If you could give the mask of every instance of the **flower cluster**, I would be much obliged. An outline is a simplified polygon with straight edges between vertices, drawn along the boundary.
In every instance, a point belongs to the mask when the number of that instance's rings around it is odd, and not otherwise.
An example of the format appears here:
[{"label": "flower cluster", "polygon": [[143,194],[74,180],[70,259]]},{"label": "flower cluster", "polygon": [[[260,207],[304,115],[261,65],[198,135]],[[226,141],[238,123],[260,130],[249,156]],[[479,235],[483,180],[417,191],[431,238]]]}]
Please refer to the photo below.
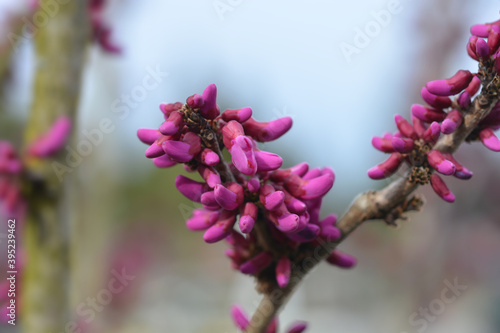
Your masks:
[{"label": "flower cluster", "polygon": [[[258,149],[258,143],[278,139],[292,127],[292,118],[286,117],[268,122],[259,122],[252,118],[252,108],[229,109],[221,113],[216,101],[217,89],[212,83],[203,93],[188,97],[185,104],[179,102],[159,105],[165,120],[158,129],[139,129],[137,133],[140,140],[149,145],[145,154],[157,167],[169,167],[181,163],[187,171],[197,171],[204,181],[198,182],[182,175],[177,176],[175,184],[178,190],[189,199],[202,205],[186,222],[188,229],[196,231],[204,231],[203,239],[209,244],[225,239],[232,247],[225,254],[231,259],[233,267],[243,273],[255,276],[262,286],[264,280],[267,285],[263,290],[278,287],[284,288],[288,285],[293,264],[300,246],[315,246],[321,242],[338,240],[342,233],[335,227],[336,217],[332,215],[320,220],[320,209],[323,196],[332,188],[336,176],[330,168],[310,168],[306,162],[287,169],[280,169],[283,162],[281,156]],[[356,260],[348,255],[335,250],[327,261],[341,267],[352,267]],[[230,161],[226,161],[222,153],[224,147],[230,153]]]},{"label": "flower cluster", "polygon": [[[25,171],[25,167],[22,161],[12,145],[6,141],[0,141],[0,216],[4,216],[9,219],[16,218],[16,239],[22,231],[28,203],[22,192],[22,182]],[[61,150],[68,138],[71,128],[71,122],[68,117],[63,116],[58,118],[47,132],[29,145],[26,152],[26,156],[38,158],[47,158],[53,156]],[[8,301],[8,293],[3,291],[9,289],[9,281],[1,281],[0,286],[0,305]],[[22,275],[23,267],[23,249],[18,247],[15,270]],[[7,307],[3,306],[0,315],[3,321],[7,321]]]},{"label": "flower cluster", "polygon": [[[445,175],[452,175],[460,179],[468,179],[472,177],[472,172],[459,163],[450,152],[442,152],[434,148],[437,141],[442,135],[453,134],[462,124],[465,116],[473,105],[473,99],[482,86],[482,94],[489,96],[496,96],[500,66],[497,62],[500,51],[500,20],[494,23],[472,26],[471,31],[472,35],[467,46],[468,55],[479,62],[479,72],[474,74],[467,70],[460,70],[450,78],[428,82],[421,90],[421,97],[428,105],[416,104],[412,106],[412,124],[397,114],[395,119],[398,130],[395,134],[386,133],[383,137],[374,137],[371,142],[375,148],[383,152],[392,154],[387,160],[369,170],[368,175],[373,179],[381,179],[392,176],[405,161],[411,167],[410,180],[422,185],[430,182],[433,189],[441,198],[448,202],[453,202],[455,198],[441,177],[433,171]],[[486,147],[494,151],[500,151],[500,141],[493,132],[500,127],[500,103],[497,103],[488,115],[466,139],[468,141],[480,140]]]},{"label": "flower cluster", "polygon": [[98,45],[105,51],[109,53],[116,54],[121,54],[121,48],[110,41],[111,35],[111,29],[104,21],[103,16],[103,12],[106,0],[89,0],[88,11],[91,25],[92,33],[93,37]]}]

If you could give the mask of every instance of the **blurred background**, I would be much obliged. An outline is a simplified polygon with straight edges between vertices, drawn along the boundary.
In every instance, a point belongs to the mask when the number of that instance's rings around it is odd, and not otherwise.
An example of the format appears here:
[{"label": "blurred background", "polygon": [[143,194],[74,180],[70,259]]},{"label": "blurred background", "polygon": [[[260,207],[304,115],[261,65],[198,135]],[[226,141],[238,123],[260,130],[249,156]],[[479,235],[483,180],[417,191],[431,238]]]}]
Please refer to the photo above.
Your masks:
[{"label": "blurred background", "polygon": [[[410,115],[410,105],[422,102],[418,92],[427,81],[449,77],[461,68],[476,71],[477,65],[465,52],[470,25],[498,20],[498,2],[454,0],[298,1],[225,0],[159,1],[108,0],[105,17],[112,28],[112,40],[124,50],[121,55],[109,55],[92,45],[85,69],[77,132],[86,141],[85,132],[96,130],[103,119],[111,120],[113,127],[72,172],[79,185],[73,189],[81,198],[73,209],[77,222],[76,254],[72,259],[74,286],[71,296],[76,309],[107,286],[114,272],[125,268],[135,278],[107,305],[98,310],[88,326],[91,332],[129,333],[136,332],[236,332],[228,314],[231,304],[239,303],[252,313],[259,301],[252,279],[232,271],[224,254],[225,244],[205,245],[200,234],[189,232],[184,224],[194,206],[175,190],[174,178],[183,168],[160,170],[144,157],[145,147],[134,134],[139,127],[157,128],[164,118],[158,108],[159,103],[180,101],[214,83],[218,86],[220,109],[251,106],[257,120],[265,121],[291,115],[295,123],[290,132],[276,142],[264,144],[264,149],[282,155],[286,168],[304,160],[313,166],[331,166],[338,176],[322,214],[341,213],[358,193],[384,186],[388,181],[371,181],[365,171],[386,157],[370,146],[372,136],[395,130],[393,114]],[[306,280],[279,318],[284,328],[294,320],[310,321],[310,332],[391,333],[412,332],[500,332],[500,177],[498,171],[500,156],[475,143],[461,148],[456,158],[476,173],[470,181],[446,180],[458,199],[451,205],[441,200],[427,187],[420,189],[428,201],[421,213],[413,214],[395,230],[381,223],[366,223],[340,246],[360,260],[356,269],[345,271],[322,264]],[[8,139],[21,147],[22,131],[30,107],[34,60],[33,47],[29,41],[18,44],[13,51],[8,35],[30,16],[24,10],[29,1],[0,0],[0,53],[12,55],[0,67],[0,139]],[[453,280],[466,287],[451,303],[438,302]],[[430,308],[430,316],[417,324],[419,308]],[[7,326],[0,326],[1,332],[18,332]],[[157,85],[143,85],[153,77]]]}]

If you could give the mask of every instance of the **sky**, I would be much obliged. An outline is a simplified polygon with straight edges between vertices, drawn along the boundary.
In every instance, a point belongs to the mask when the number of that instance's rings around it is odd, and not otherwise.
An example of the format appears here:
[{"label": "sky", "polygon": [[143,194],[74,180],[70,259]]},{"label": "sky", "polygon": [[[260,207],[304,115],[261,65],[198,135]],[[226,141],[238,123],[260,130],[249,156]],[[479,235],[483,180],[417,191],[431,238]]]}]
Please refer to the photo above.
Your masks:
[{"label": "sky", "polygon": [[[372,136],[395,130],[392,118],[397,113],[409,115],[411,102],[405,89],[412,73],[411,61],[418,53],[418,41],[413,39],[420,2],[408,0],[389,0],[342,2],[321,0],[308,2],[300,1],[194,0],[190,1],[128,0],[110,0],[107,10],[108,20],[113,28],[113,40],[123,48],[123,56],[110,56],[95,48],[91,51],[85,74],[80,116],[81,129],[92,130],[103,117],[112,119],[117,128],[109,137],[108,149],[114,149],[114,160],[131,160],[115,175],[128,177],[130,173],[147,172],[153,166],[142,158],[145,147],[136,139],[135,132],[139,127],[158,127],[162,118],[158,110],[159,103],[181,101],[194,93],[200,93],[210,82],[218,85],[220,109],[251,106],[256,119],[266,121],[290,115],[295,121],[291,131],[276,142],[265,144],[263,148],[287,156],[285,167],[307,160],[312,166],[330,166],[337,172],[337,182],[333,192],[349,198],[368,187],[380,186],[366,177],[366,171],[385,157],[373,149],[370,143]],[[18,56],[19,73],[15,78],[15,92],[21,96],[13,101],[22,116],[29,106],[33,51],[25,46]],[[116,106],[124,106],[124,95],[133,95],[151,70],[167,73],[155,89],[148,91],[146,96],[136,99],[123,118]],[[498,9],[496,2],[478,1],[481,11],[471,9],[471,18],[461,28],[465,30],[473,23],[494,20]],[[459,66],[474,65],[462,50],[448,63],[450,77]],[[0,0],[0,8],[19,8],[22,1]],[[485,6],[496,7],[486,11]]]}]

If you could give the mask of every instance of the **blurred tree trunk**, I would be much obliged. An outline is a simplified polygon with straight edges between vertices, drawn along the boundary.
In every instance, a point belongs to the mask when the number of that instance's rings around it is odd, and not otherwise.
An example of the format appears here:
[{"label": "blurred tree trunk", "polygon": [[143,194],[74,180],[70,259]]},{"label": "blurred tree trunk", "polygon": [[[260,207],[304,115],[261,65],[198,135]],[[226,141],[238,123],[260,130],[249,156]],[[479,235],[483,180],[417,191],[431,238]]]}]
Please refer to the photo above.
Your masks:
[{"label": "blurred tree trunk", "polygon": [[[40,159],[27,157],[25,161],[29,179],[29,187],[28,199],[30,203],[26,226],[25,248],[27,255],[25,268],[23,272],[22,298],[22,323],[24,332],[33,333],[50,333],[63,332],[71,321],[69,301],[69,257],[71,252],[70,227],[71,209],[68,204],[67,190],[70,185],[67,179],[60,181],[51,164],[56,160],[65,166],[65,152],[53,159]],[[81,83],[82,71],[89,31],[86,10],[87,0],[56,1],[41,0],[35,21],[34,41],[36,53],[36,64],[32,106],[25,133],[25,147],[42,135],[59,116],[66,115],[74,119],[76,114]]]}]

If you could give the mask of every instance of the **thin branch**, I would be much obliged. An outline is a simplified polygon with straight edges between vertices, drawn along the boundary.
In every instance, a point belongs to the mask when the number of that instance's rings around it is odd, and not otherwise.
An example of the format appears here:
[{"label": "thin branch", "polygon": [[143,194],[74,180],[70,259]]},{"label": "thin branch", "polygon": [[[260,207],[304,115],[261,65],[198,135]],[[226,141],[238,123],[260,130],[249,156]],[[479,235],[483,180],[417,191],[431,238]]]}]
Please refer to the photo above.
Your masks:
[{"label": "thin branch", "polygon": [[[289,285],[283,289],[276,289],[272,292],[265,294],[263,298],[251,320],[247,333],[265,333],[267,327],[280,310],[284,306],[304,277],[318,264],[328,257],[333,250],[352,232],[365,221],[384,218],[393,210],[403,203],[412,192],[418,188],[417,184],[409,181],[409,171],[402,177],[397,179],[381,190],[367,192],[358,196],[339,220],[336,226],[343,232],[340,240],[323,244],[311,251],[311,256],[294,264]],[[480,95],[475,98],[469,109],[465,112],[463,124],[452,134],[442,136],[433,148],[445,152],[454,152],[492,109],[498,101],[498,97],[490,92],[482,91]]]}]

